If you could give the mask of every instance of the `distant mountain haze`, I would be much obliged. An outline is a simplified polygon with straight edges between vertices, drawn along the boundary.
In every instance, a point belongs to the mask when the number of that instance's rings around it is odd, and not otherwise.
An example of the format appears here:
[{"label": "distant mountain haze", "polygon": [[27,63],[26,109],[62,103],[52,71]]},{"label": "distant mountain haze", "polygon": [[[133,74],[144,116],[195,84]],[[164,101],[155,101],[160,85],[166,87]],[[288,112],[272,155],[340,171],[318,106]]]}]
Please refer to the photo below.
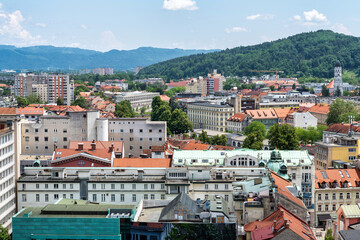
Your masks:
[{"label": "distant mountain haze", "polygon": [[52,69],[67,70],[90,69],[100,67],[110,67],[115,69],[113,70],[135,70],[136,67],[141,66],[147,66],[152,64],[182,56],[186,56],[194,54],[214,52],[218,50],[197,50],[171,49],[147,47],[142,47],[132,50],[113,50],[106,52],[102,52],[77,48],[46,46],[37,46],[17,48],[17,47],[9,45],[0,45],[0,69],[17,69],[40,70]]},{"label": "distant mountain haze", "polygon": [[143,69],[139,73],[140,75],[161,76],[171,79],[179,79],[189,77],[205,76],[213,69],[217,69],[218,73],[222,73],[226,76],[249,76],[273,73],[262,73],[250,72],[250,70],[281,70],[285,72],[280,76],[299,77],[313,77],[332,78],[335,64],[339,60],[345,70],[354,71],[358,76],[360,72],[360,38],[332,32],[329,30],[320,30],[315,32],[302,33],[286,38],[251,46],[243,47],[239,47],[211,53],[194,55],[176,58],[149,66]]}]

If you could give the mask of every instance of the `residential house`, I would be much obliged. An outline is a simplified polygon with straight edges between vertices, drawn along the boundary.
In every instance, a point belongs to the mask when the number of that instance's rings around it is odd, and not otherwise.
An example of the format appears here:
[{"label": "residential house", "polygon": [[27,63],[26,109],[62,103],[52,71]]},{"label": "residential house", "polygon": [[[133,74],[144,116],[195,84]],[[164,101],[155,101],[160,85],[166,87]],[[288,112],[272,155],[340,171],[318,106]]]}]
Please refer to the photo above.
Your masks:
[{"label": "residential house", "polygon": [[252,122],[252,118],[248,115],[244,113],[236,113],[236,114],[227,119],[227,129],[228,131],[239,132],[244,132],[245,128]]},{"label": "residential house", "polygon": [[316,104],[308,110],[312,115],[318,119],[318,124],[322,124],[326,125],[326,120],[329,112],[330,106],[327,104]]}]

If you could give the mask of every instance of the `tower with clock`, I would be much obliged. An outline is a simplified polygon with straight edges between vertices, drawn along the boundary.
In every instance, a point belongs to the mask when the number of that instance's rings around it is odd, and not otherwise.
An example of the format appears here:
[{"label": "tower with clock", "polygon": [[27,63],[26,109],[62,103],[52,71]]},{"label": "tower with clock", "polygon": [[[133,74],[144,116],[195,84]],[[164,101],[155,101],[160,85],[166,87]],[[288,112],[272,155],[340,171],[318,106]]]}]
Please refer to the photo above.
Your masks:
[{"label": "tower with clock", "polygon": [[339,89],[341,93],[341,95],[343,94],[343,90],[342,73],[342,68],[340,62],[341,61],[337,61],[337,62],[334,69],[334,92],[336,92],[339,87]]}]

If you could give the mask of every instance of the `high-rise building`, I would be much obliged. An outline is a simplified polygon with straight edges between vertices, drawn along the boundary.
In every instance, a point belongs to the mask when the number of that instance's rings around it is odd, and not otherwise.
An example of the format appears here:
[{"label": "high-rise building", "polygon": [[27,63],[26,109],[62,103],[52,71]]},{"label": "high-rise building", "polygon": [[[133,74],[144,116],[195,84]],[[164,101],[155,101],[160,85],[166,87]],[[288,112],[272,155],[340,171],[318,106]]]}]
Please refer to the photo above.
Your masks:
[{"label": "high-rise building", "polygon": [[13,91],[16,97],[26,97],[32,94],[35,94],[40,97],[41,100],[48,103],[55,103],[59,97],[62,98],[65,104],[69,105],[74,98],[73,94],[74,88],[73,80],[69,80],[69,75],[49,75],[45,74],[37,75],[31,73],[27,74],[26,73],[22,73],[15,76],[14,83]]},{"label": "high-rise building", "polygon": [[207,93],[208,95],[213,94],[216,92],[222,91],[223,89],[223,82],[225,81],[225,77],[220,74],[218,74],[216,68],[213,72],[213,73],[208,74],[208,76],[206,80],[207,84]]},{"label": "high-rise building", "polygon": [[343,90],[342,73],[342,68],[340,62],[341,61],[337,61],[337,62],[334,69],[334,90],[335,94],[338,88],[341,92],[341,96],[343,94]]}]

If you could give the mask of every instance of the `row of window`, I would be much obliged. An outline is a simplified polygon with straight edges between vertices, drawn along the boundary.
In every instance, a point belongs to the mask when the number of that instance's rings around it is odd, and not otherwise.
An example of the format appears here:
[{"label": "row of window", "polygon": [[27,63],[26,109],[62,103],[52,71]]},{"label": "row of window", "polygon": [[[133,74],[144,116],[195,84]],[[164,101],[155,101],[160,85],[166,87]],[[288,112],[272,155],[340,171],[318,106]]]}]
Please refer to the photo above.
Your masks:
[{"label": "row of window", "polygon": [[[115,129],[110,129],[111,134],[112,133],[115,133]],[[134,131],[134,129],[129,129],[129,133],[133,133]],[[139,133],[143,133],[144,132],[143,129],[139,129]],[[154,131],[152,129],[148,129],[148,132],[151,133]],[[120,129],[119,132],[123,133],[124,131],[124,129]],[[158,132],[161,133],[162,133],[162,129],[158,129]]]},{"label": "row of window", "polygon": [[[103,189],[102,190],[106,189],[106,184],[94,184],[96,183],[92,184],[92,189],[95,190],[96,190],[98,186],[99,185],[100,185],[100,188],[97,189]],[[155,184],[144,184],[142,189],[155,189]],[[141,185],[139,184],[132,184],[132,188],[133,190],[137,189],[137,185]],[[114,190],[116,189],[116,184],[111,184],[111,189]],[[120,184],[120,189],[125,189],[125,184]],[[161,189],[165,189],[165,185],[163,184],[161,184]],[[150,188],[149,187],[150,185]]]},{"label": "row of window", "polygon": [[[28,142],[29,142],[30,138],[29,136],[25,136],[25,141]],[[34,137],[35,142],[39,142],[39,137],[35,136],[37,137]],[[63,141],[65,142],[69,140],[68,139],[67,137],[63,137]],[[47,142],[48,142],[49,138],[48,137],[44,137],[44,141]],[[59,139],[56,137],[55,136],[53,140],[56,141]]]},{"label": "row of window", "polygon": [[12,132],[11,134],[8,134],[0,137],[0,144],[3,144],[8,142],[12,140],[13,138]]},{"label": "row of window", "polygon": [[[336,200],[337,199],[337,195],[336,193],[332,193],[332,200]],[[329,194],[325,193],[327,194],[324,194],[324,200],[329,200]],[[344,199],[344,193],[339,193],[339,199]],[[351,193],[346,193],[346,199],[351,199]],[[360,197],[360,193],[358,192],[356,192],[356,199],[359,199]],[[322,194],[318,194],[318,200],[322,200]]]},{"label": "row of window", "polygon": [[1,149],[0,152],[0,156],[2,156],[13,151],[13,144],[10,145]]},{"label": "row of window", "polygon": [[[60,184],[54,183],[56,184],[52,184],[53,189],[59,189],[59,186],[62,186],[62,189],[74,189],[74,185],[72,183],[70,184]],[[26,190],[26,186],[27,186],[26,184],[22,184],[22,190]],[[44,184],[44,188],[47,189],[49,189],[49,184],[45,183],[47,184]],[[37,184],[35,185],[36,189],[40,189],[40,184]]]},{"label": "row of window", "polygon": [[[219,189],[219,184],[214,184],[214,189],[217,190]],[[225,190],[228,190],[229,189],[229,185],[227,184],[224,185]],[[209,188],[209,184],[205,184],[205,190],[208,190]]]},{"label": "row of window", "polygon": [[[321,204],[319,204],[317,210],[317,211],[321,212],[322,211],[336,211],[337,209],[337,208],[336,204],[332,204],[332,208],[330,210],[330,205],[326,204],[324,205],[324,209]],[[341,207],[343,204],[340,204]]]},{"label": "row of window", "polygon": [[1,184],[0,185],[0,190],[1,192],[4,188],[5,189],[12,184],[13,184],[14,181],[13,180],[15,179],[11,178]]},{"label": "row of window", "polygon": [[12,166],[8,168],[2,172],[0,172],[0,179],[4,178],[9,175],[13,173],[13,166]]},{"label": "row of window", "polygon": [[[29,129],[25,129],[25,133],[29,133],[31,131]],[[39,129],[36,128],[35,130],[34,128],[34,132],[37,133],[39,132]],[[53,132],[56,133],[58,132],[58,129],[53,129]],[[67,133],[67,129],[63,129],[63,133]],[[44,129],[44,132],[47,133],[48,133],[48,129]],[[82,129],[82,132],[85,132],[85,129]]]},{"label": "row of window", "polygon": [[2,195],[0,195],[0,203],[4,201],[8,198],[15,193],[15,189],[13,188],[11,189]]},{"label": "row of window", "polygon": [[0,162],[0,168],[9,164],[13,162],[13,155],[10,156],[6,158],[1,161]]}]

